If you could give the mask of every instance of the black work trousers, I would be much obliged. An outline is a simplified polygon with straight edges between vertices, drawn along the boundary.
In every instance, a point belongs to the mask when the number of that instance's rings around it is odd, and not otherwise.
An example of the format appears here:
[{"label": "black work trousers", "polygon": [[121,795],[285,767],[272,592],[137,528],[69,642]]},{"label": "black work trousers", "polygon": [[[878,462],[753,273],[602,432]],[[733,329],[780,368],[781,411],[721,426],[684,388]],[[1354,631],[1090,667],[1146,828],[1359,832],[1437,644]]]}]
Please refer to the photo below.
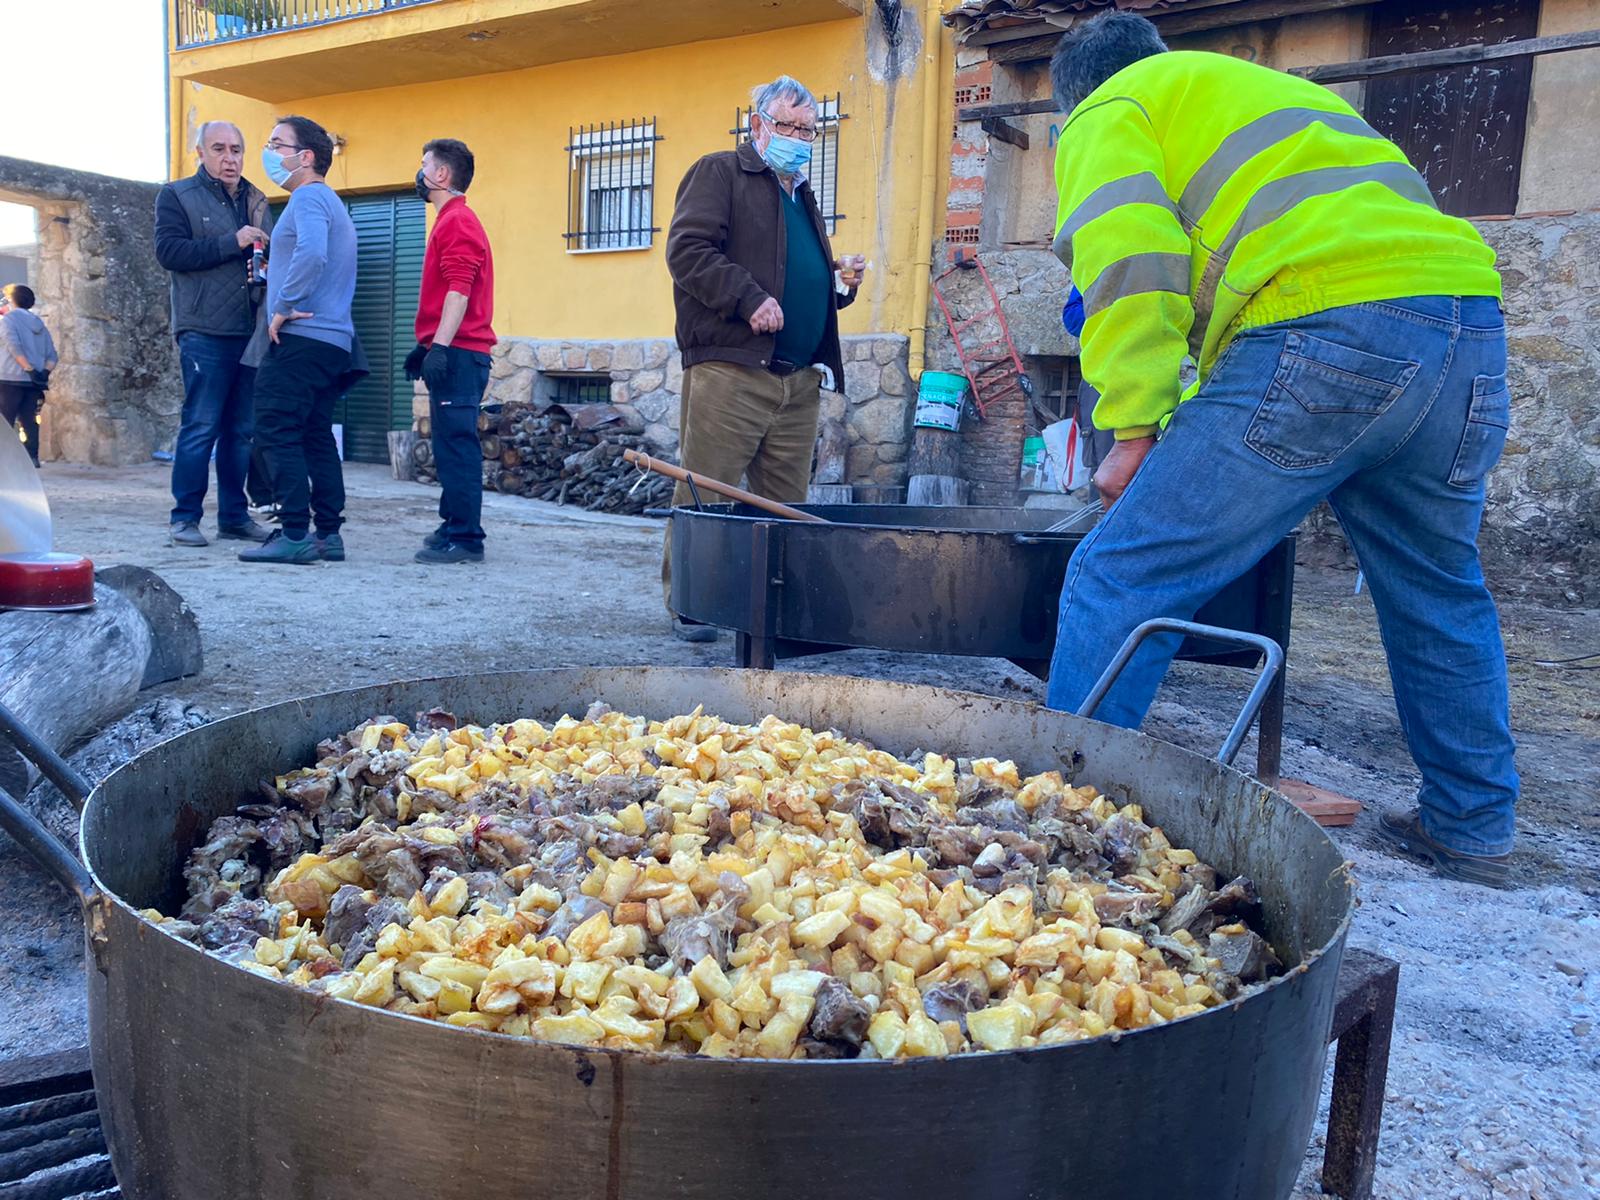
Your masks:
[{"label": "black work trousers", "polygon": [[0,415],[7,425],[15,425],[21,432],[26,441],[26,448],[35,466],[39,466],[40,448],[40,425],[38,413],[44,399],[44,392],[31,383],[0,382]]},{"label": "black work trousers", "polygon": [[441,490],[439,513],[443,529],[450,541],[474,550],[482,550],[485,534],[481,524],[483,485],[483,459],[478,425],[479,407],[489,381],[491,359],[488,354],[451,347],[447,349],[449,370],[445,386],[429,393],[432,450]]},{"label": "black work trousers", "polygon": [[258,371],[255,388],[255,439],[266,461],[274,500],[280,507],[280,523],[285,535],[297,539],[305,537],[314,514],[316,531],[321,537],[337,532],[342,524],[345,494],[340,457],[332,430],[332,415],[351,367],[351,352],[334,345],[284,331],[278,343],[271,345]]}]

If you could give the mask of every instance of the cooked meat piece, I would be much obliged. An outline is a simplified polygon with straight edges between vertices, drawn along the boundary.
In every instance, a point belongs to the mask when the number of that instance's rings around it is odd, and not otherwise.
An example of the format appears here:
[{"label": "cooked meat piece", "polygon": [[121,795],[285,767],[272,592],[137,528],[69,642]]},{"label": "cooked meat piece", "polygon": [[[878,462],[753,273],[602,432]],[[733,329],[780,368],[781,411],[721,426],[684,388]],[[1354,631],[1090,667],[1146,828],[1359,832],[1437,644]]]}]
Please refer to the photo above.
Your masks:
[{"label": "cooked meat piece", "polygon": [[618,831],[602,830],[597,833],[595,845],[601,852],[611,858],[631,858],[643,852],[646,844],[644,839]]},{"label": "cooked meat piece", "polygon": [[1198,862],[1183,868],[1182,874],[1191,884],[1208,893],[1217,889],[1218,885],[1218,876],[1215,869],[1207,864]]},{"label": "cooked meat piece", "polygon": [[600,900],[580,894],[568,899],[553,915],[550,922],[540,933],[541,938],[552,937],[564,942],[567,936],[584,921],[599,912],[608,911],[607,906]]},{"label": "cooked meat piece", "polygon": [[735,908],[741,907],[751,899],[752,892],[750,887],[743,877],[732,871],[724,871],[718,874],[720,897],[713,897],[713,904],[721,902],[732,902]]},{"label": "cooked meat piece", "polygon": [[1241,923],[1221,927],[1210,934],[1206,951],[1207,956],[1219,960],[1222,972],[1245,983],[1261,982],[1282,969],[1282,964],[1270,945],[1258,934]]},{"label": "cooked meat piece", "polygon": [[191,853],[190,865],[216,871],[229,859],[245,859],[262,835],[257,822],[237,816],[223,816],[214,821],[209,829],[206,842]]},{"label": "cooked meat piece", "polygon": [[830,1042],[803,1035],[798,1040],[797,1044],[807,1059],[837,1060],[857,1057],[859,1053],[859,1046],[843,1042]]},{"label": "cooked meat piece", "polygon": [[591,704],[587,710],[583,719],[587,722],[596,722],[615,711],[612,707],[603,701],[597,700]]},{"label": "cooked meat piece", "polygon": [[971,863],[974,875],[980,878],[997,877],[1004,872],[1007,857],[1005,849],[997,843],[990,842],[976,857]]},{"label": "cooked meat piece", "polygon": [[1231,920],[1260,921],[1260,900],[1251,880],[1238,876],[1223,888],[1208,894],[1197,886],[1181,894],[1171,909],[1158,923],[1162,932],[1171,934],[1179,929],[1187,929],[1198,939],[1205,938],[1218,926]]},{"label": "cooked meat piece", "polygon": [[705,957],[712,956],[720,967],[726,968],[732,930],[737,922],[737,902],[719,891],[720,902],[713,896],[713,904],[702,914],[678,917],[668,921],[659,940],[664,951],[681,970],[687,971]]},{"label": "cooked meat piece", "polygon": [[815,995],[815,1006],[808,1027],[808,1033],[812,1038],[829,1043],[842,1043],[858,1049],[864,1037],[872,1015],[872,1009],[853,993],[845,983],[837,978],[829,977],[822,981]]},{"label": "cooked meat piece", "polygon": [[256,822],[236,816],[224,816],[213,822],[204,844],[192,851],[183,873],[188,897],[181,914],[186,920],[199,921],[243,894],[248,898],[258,893],[261,871],[252,861],[254,856],[266,857],[261,848],[262,832]]},{"label": "cooked meat piece", "polygon": [[366,875],[379,893],[407,900],[422,887],[426,877],[423,867],[410,843],[425,844],[376,827],[378,831],[363,839],[354,852]]},{"label": "cooked meat piece", "polygon": [[1194,887],[1180,895],[1169,910],[1158,919],[1157,924],[1162,933],[1170,935],[1181,929],[1188,929],[1202,914],[1206,909],[1210,893],[1199,887]]},{"label": "cooked meat piece", "polygon": [[482,818],[475,829],[472,859],[479,865],[503,871],[530,861],[539,848],[537,822],[534,818],[521,816],[509,817],[496,815]]},{"label": "cooked meat piece", "polygon": [[1162,952],[1169,966],[1174,967],[1186,967],[1192,964],[1198,952],[1171,937],[1161,934],[1154,934],[1145,939],[1148,944]]},{"label": "cooked meat piece", "polygon": [[941,864],[949,866],[971,866],[986,845],[971,829],[940,823],[929,829],[927,845],[938,853]]},{"label": "cooked meat piece", "polygon": [[459,723],[455,715],[439,708],[435,708],[428,711],[417,714],[415,722],[412,728],[419,731],[430,730],[439,730],[448,731],[456,729]]},{"label": "cooked meat piece", "polygon": [[1125,816],[1119,812],[1111,816],[1105,823],[1102,830],[1104,853],[1110,863],[1115,874],[1126,874],[1138,866],[1140,853],[1150,832],[1149,825]]},{"label": "cooked meat piece", "polygon": [[266,852],[268,860],[268,873],[275,873],[293,862],[302,854],[313,849],[316,844],[315,826],[303,812],[285,806],[247,805],[240,808],[238,813],[255,821],[260,832],[261,846]]},{"label": "cooked meat piece", "polygon": [[408,927],[413,918],[409,908],[397,899],[379,896],[351,885],[344,885],[333,895],[323,925],[323,941],[330,947],[338,946],[342,952],[342,963],[346,969],[353,969],[365,955],[373,951],[378,936],[390,923]]},{"label": "cooked meat piece", "polygon": [[708,841],[703,850],[708,851],[714,850],[731,840],[732,834],[730,817],[724,809],[714,806],[709,809],[706,828]]},{"label": "cooked meat piece", "polygon": [[1115,888],[1095,897],[1093,904],[1098,917],[1103,925],[1116,925],[1128,928],[1148,923],[1159,909],[1162,896],[1141,890]]},{"label": "cooked meat piece", "polygon": [[953,1020],[959,1024],[963,1034],[967,1033],[966,1014],[984,1008],[989,1002],[989,991],[980,985],[966,980],[956,980],[934,986],[923,995],[923,1008],[926,1015],[936,1023]]},{"label": "cooked meat piece", "polygon": [[930,824],[935,820],[926,799],[912,789],[891,780],[850,780],[834,787],[831,808],[850,813],[862,830],[865,840],[870,844],[889,849],[927,844]]},{"label": "cooked meat piece", "polygon": [[843,808],[855,821],[861,830],[864,838],[869,844],[885,848],[893,848],[894,844],[881,791],[858,780],[853,780],[838,785],[833,789],[834,809]]},{"label": "cooked meat piece", "polygon": [[315,815],[321,810],[334,790],[335,780],[331,774],[319,773],[292,781],[284,788],[283,795],[309,814]]},{"label": "cooked meat piece", "polygon": [[1021,834],[1028,833],[1028,818],[1024,810],[1009,798],[994,799],[986,804],[963,807],[956,812],[956,821],[962,824],[983,826],[987,828],[1006,830]]},{"label": "cooked meat piece", "polygon": [[961,871],[957,868],[934,868],[927,871],[927,876],[931,882],[942,890],[962,878]]},{"label": "cooked meat piece", "polygon": [[606,810],[619,811],[635,803],[642,805],[654,800],[660,789],[660,782],[652,776],[603,775],[586,784],[572,782],[573,794],[580,802],[580,811],[591,812]]},{"label": "cooked meat piece", "polygon": [[644,809],[645,822],[647,833],[652,837],[665,833],[670,834],[674,828],[674,815],[670,809],[664,805],[654,804]]},{"label": "cooked meat piece", "polygon": [[235,896],[200,922],[200,944],[208,950],[221,951],[243,947],[252,947],[260,937],[277,934],[279,907],[263,899],[252,899]]},{"label": "cooked meat piece", "polygon": [[1007,799],[1008,795],[1004,789],[986,781],[970,772],[970,760],[957,758],[958,770],[956,779],[957,801],[958,808],[988,804],[993,801]]}]

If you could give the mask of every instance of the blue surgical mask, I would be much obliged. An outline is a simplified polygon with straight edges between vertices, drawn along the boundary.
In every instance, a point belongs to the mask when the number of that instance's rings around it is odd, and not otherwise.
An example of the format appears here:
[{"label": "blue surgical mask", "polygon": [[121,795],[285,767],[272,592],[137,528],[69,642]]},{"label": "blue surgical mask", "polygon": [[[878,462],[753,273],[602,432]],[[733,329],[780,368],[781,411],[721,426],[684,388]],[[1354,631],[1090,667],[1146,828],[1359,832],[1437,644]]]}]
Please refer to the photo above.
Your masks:
[{"label": "blue surgical mask", "polygon": [[812,153],[812,143],[774,133],[762,155],[763,159],[779,174],[793,176],[802,172],[811,161]]},{"label": "blue surgical mask", "polygon": [[283,156],[269,148],[263,148],[261,158],[264,171],[273,183],[281,187],[287,182],[297,168],[292,169],[285,166],[283,160]]}]

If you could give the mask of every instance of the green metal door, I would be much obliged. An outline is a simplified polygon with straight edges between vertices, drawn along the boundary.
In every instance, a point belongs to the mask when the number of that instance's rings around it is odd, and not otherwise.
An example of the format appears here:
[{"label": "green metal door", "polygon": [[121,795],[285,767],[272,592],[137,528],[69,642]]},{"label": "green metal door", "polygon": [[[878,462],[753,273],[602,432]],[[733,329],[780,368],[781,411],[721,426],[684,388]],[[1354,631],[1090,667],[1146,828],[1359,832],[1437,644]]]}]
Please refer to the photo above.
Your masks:
[{"label": "green metal door", "polygon": [[404,376],[403,361],[415,343],[413,332],[426,239],[426,204],[410,192],[350,198],[346,200],[358,237],[358,276],[351,314],[372,372],[346,395],[336,419],[343,422],[344,455],[347,460],[388,463],[387,432],[411,427],[413,386]]}]

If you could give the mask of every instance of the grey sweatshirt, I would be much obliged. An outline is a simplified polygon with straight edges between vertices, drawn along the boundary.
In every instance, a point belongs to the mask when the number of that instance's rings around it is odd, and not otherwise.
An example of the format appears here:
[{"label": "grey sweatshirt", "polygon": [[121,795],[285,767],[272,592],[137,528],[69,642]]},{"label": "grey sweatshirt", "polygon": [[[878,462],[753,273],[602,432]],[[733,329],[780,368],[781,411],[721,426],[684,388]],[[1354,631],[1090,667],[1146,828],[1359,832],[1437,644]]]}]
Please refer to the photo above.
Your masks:
[{"label": "grey sweatshirt", "polygon": [[0,383],[29,383],[29,375],[17,362],[14,356],[19,353],[27,359],[33,369],[46,369],[54,366],[59,358],[49,331],[42,321],[30,311],[13,308],[0,321]]},{"label": "grey sweatshirt", "polygon": [[308,312],[313,316],[284,324],[281,333],[307,337],[350,350],[354,333],[351,311],[357,273],[357,238],[353,222],[338,195],[324,183],[309,183],[296,188],[271,234],[267,305],[270,315]]}]

